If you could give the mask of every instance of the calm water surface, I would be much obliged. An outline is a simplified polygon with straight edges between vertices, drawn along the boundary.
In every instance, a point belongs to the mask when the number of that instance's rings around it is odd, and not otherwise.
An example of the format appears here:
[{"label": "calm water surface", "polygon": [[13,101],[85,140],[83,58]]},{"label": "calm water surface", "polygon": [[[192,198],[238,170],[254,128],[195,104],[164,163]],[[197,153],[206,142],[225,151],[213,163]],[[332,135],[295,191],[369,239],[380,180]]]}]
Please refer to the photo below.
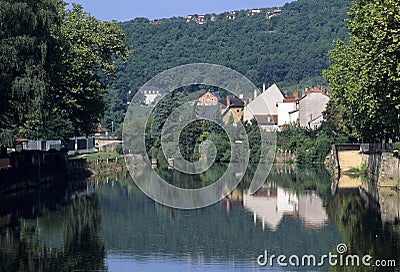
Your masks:
[{"label": "calm water surface", "polygon": [[[346,244],[349,253],[363,255],[368,254],[377,259],[399,259],[400,249],[400,227],[394,223],[382,223],[375,205],[356,194],[330,195],[330,176],[322,169],[293,169],[289,167],[276,166],[267,181],[256,195],[251,196],[246,193],[246,180],[226,199],[209,207],[196,210],[177,210],[162,206],[145,196],[125,173],[99,175],[91,178],[87,184],[67,188],[49,189],[23,196],[0,197],[0,271],[300,271],[399,271],[399,267],[382,269],[377,267],[319,267],[281,267],[277,265],[261,267],[257,264],[257,257],[266,250],[272,255],[299,255],[312,254],[318,257],[329,252],[336,253],[336,246],[340,243]],[[177,183],[182,183],[185,177],[179,177]]]}]

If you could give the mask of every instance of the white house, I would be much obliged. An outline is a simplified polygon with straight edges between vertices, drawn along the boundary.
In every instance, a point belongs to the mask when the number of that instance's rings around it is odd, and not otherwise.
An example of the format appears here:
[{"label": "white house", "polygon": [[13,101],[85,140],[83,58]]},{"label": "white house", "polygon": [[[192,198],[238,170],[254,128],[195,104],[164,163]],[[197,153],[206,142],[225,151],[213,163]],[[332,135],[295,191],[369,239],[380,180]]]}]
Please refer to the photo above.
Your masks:
[{"label": "white house", "polygon": [[227,17],[228,19],[233,20],[236,18],[236,13],[237,12],[233,11],[229,13]]},{"label": "white house", "polygon": [[[265,84],[263,87],[263,91],[260,95],[254,98],[254,100],[247,105],[244,110],[243,121],[249,121],[257,117],[257,120],[261,121],[262,120],[266,122],[264,126],[270,130],[274,130],[278,129],[278,122],[277,124],[278,116],[278,104],[284,101],[284,96],[275,83],[267,89],[265,89]],[[271,122],[270,125],[266,123]],[[256,96],[256,91],[254,95]]]},{"label": "white house", "polygon": [[293,96],[295,97],[291,98],[287,98],[283,100],[283,102],[278,103],[278,127],[280,127],[284,125],[292,124],[298,122],[298,104],[299,106],[298,99],[298,93],[294,92]]},{"label": "white house", "polygon": [[158,96],[161,96],[160,91],[155,89],[150,89],[148,90],[144,90],[143,93],[145,97],[145,105],[150,106],[155,101]]},{"label": "white house", "polygon": [[250,16],[252,16],[256,14],[260,14],[261,13],[261,9],[260,8],[257,8],[253,9],[249,11],[248,11],[247,15]]}]

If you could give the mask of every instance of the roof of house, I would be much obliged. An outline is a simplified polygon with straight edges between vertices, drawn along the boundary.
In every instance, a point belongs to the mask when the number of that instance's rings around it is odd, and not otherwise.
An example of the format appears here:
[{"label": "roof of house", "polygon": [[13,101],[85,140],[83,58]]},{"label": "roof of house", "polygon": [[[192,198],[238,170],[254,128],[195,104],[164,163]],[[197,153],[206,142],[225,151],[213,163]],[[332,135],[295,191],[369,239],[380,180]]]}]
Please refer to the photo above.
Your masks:
[{"label": "roof of house", "polygon": [[[235,107],[240,108],[244,107],[244,102],[240,99],[236,97],[232,96],[229,96],[230,100],[230,108]],[[224,105],[225,106],[227,106],[227,99],[225,98],[221,98],[217,101],[220,103]]]},{"label": "roof of house", "polygon": [[298,99],[299,98],[291,97],[289,98],[285,98],[283,101],[283,103],[292,103],[297,101]]},{"label": "roof of house", "polygon": [[148,86],[144,88],[143,87],[142,92],[145,94],[150,93],[150,94],[155,92],[158,93],[156,92],[160,93],[160,88],[155,87],[151,86]]},{"label": "roof of house", "polygon": [[220,99],[220,94],[218,92],[214,92],[214,91],[209,90],[201,94],[199,94],[199,98],[203,96],[208,93],[212,94],[213,95],[218,99]]},{"label": "roof of house", "polygon": [[319,124],[323,121],[323,117],[324,116],[320,115],[319,116],[313,119],[308,123],[310,124]]},{"label": "roof of house", "polygon": [[269,114],[274,115],[278,114],[277,109],[277,103],[283,102],[284,101],[284,97],[282,93],[279,89],[276,84],[271,85],[268,89],[258,96],[250,103],[249,102],[248,108],[253,115],[260,115]]},{"label": "roof of house", "polygon": [[310,99],[308,98],[313,98],[323,95],[321,96],[328,97],[329,99],[330,95],[326,93],[322,90],[318,89],[312,89],[314,90],[306,91],[306,92],[302,97],[298,99],[299,101],[304,99],[306,98]]}]

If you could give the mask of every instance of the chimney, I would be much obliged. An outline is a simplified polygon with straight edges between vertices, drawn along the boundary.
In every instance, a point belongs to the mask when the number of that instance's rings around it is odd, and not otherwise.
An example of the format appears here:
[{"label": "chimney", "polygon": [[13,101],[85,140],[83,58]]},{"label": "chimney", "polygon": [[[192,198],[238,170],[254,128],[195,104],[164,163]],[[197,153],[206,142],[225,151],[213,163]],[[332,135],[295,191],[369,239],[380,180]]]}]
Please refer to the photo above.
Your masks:
[{"label": "chimney", "polygon": [[230,105],[230,98],[228,95],[226,98],[226,106],[229,107]]},{"label": "chimney", "polygon": [[257,95],[257,89],[255,89],[254,92],[254,99],[256,99]]},{"label": "chimney", "polygon": [[249,105],[253,100],[253,98],[249,98],[248,101]]},{"label": "chimney", "polygon": [[293,91],[293,96],[297,101],[299,98],[299,96],[297,91],[296,91],[294,93]]},{"label": "chimney", "polygon": [[266,90],[266,85],[267,84],[263,83],[263,92],[267,91]]}]

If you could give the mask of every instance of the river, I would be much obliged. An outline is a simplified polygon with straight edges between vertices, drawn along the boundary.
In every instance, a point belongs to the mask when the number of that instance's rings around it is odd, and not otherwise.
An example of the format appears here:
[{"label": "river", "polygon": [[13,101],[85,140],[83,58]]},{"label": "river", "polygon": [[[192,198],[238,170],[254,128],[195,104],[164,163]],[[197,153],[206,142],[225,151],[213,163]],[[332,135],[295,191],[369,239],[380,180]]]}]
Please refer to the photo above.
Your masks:
[{"label": "river", "polygon": [[[157,204],[138,189],[127,173],[110,173],[93,176],[84,182],[71,181],[69,188],[49,188],[25,194],[0,197],[0,271],[207,271],[399,271],[400,239],[400,228],[397,222],[382,222],[376,205],[353,193],[331,195],[330,176],[323,168],[297,168],[276,165],[263,186],[256,195],[248,195],[246,189],[246,178],[229,197],[211,206],[195,210],[177,210]],[[371,267],[340,265],[340,255],[372,255]],[[327,259],[320,265],[321,255],[337,254],[337,265],[330,265]],[[377,260],[395,260],[397,266],[386,268],[375,266]],[[303,255],[316,255],[316,264],[302,265]],[[284,255],[287,266],[279,265],[276,256],[271,266],[269,262],[271,255]],[[338,254],[338,245],[346,248],[346,253]],[[187,177],[176,177],[181,185]],[[300,261],[297,267],[296,260],[296,255]],[[215,172],[222,171],[220,166]]]}]

